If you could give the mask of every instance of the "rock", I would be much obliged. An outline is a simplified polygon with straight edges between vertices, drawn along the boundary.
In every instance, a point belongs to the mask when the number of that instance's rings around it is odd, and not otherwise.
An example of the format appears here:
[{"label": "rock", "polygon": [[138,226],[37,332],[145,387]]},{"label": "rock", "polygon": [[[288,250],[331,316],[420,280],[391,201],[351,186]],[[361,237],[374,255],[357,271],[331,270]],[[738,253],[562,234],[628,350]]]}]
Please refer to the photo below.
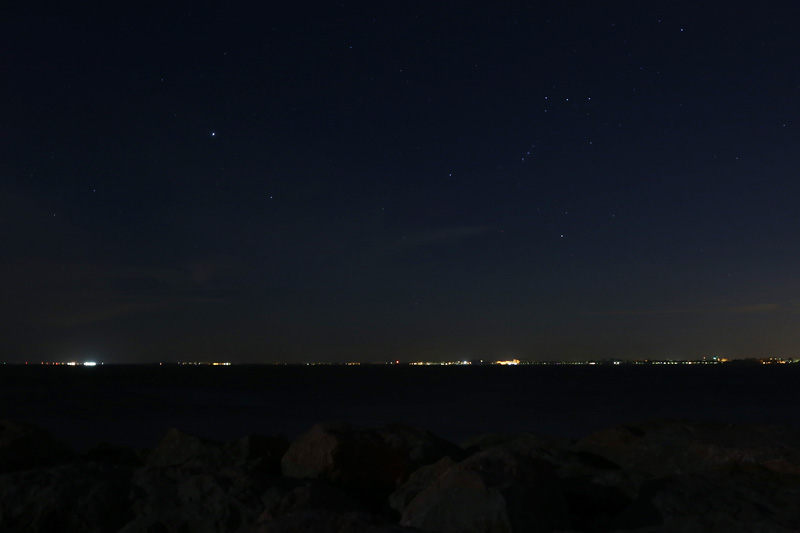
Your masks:
[{"label": "rock", "polygon": [[282,457],[289,447],[289,441],[283,436],[248,435],[240,439],[226,443],[223,449],[223,454],[227,462],[233,466],[250,468],[274,474],[280,473],[280,465]]},{"label": "rock", "polygon": [[106,465],[129,466],[144,466],[144,461],[142,455],[132,448],[103,442],[92,447],[86,454],[86,459],[90,461],[101,463]]},{"label": "rock", "polygon": [[788,477],[758,468],[743,469],[736,467],[703,474],[685,474],[670,478],[649,479],[642,483],[637,500],[614,521],[615,527],[624,528],[659,525],[669,530],[671,524],[679,524],[691,521],[704,531],[742,530],[757,531],[775,528],[797,531],[800,526],[800,477]]},{"label": "rock", "polygon": [[[536,435],[482,436],[468,440],[465,451],[421,429],[399,425],[363,429],[343,423],[319,424],[290,445],[281,437],[251,436],[224,444],[171,430],[149,456],[125,447],[103,444],[78,457],[43,431],[23,423],[5,421],[0,428],[0,518],[1,532],[109,531],[161,533],[326,531],[380,533],[411,531],[549,531],[553,530],[651,532],[661,531],[776,532],[800,531],[800,432],[781,428],[678,421],[653,421],[599,431],[575,443]],[[274,475],[279,465],[286,477]]]},{"label": "rock", "polygon": [[591,453],[604,457],[628,470],[641,472],[645,477],[664,477],[707,470],[734,463],[744,463],[757,464],[767,469],[782,473],[800,474],[800,431],[766,426],[760,426],[682,421],[651,421],[598,431],[581,440],[573,447],[574,451]]},{"label": "rock", "polygon": [[497,532],[520,531],[532,532],[566,528],[568,524],[567,510],[554,469],[547,462],[518,454],[501,446],[487,449],[449,468],[427,487],[416,495],[405,508],[402,514],[401,525],[426,530],[448,532]]},{"label": "rock", "polygon": [[40,467],[52,466],[65,463],[73,458],[73,454],[66,445],[58,441],[42,429],[32,425],[13,420],[1,420],[0,425],[0,473],[16,471]]},{"label": "rock", "polygon": [[417,495],[428,487],[457,463],[447,455],[437,462],[431,465],[426,465],[413,472],[406,483],[397,488],[398,489],[389,496],[389,503],[391,508],[402,514],[406,507]]},{"label": "rock", "polygon": [[600,479],[590,475],[572,476],[562,479],[559,484],[567,506],[572,527],[580,531],[607,531],[618,516],[629,508],[633,502],[623,491],[616,487],[602,483]]},{"label": "rock", "polygon": [[329,422],[316,425],[293,442],[281,460],[282,471],[285,476],[302,479],[320,479],[352,489],[382,497],[387,495],[408,478],[411,473],[422,465],[432,463],[449,453],[461,454],[457,447],[424,430],[402,425],[395,425],[378,428],[361,428],[342,422]]},{"label": "rock", "polygon": [[[188,467],[148,467],[136,470],[132,479],[132,509],[136,516],[119,531],[123,533],[133,533],[141,531],[214,533],[237,532],[255,525],[264,508],[262,494],[268,489],[264,479],[252,476],[247,470],[231,467],[219,469]],[[273,480],[278,485],[281,480]]]},{"label": "rock", "polygon": [[545,450],[557,450],[568,449],[573,443],[571,439],[529,433],[523,434],[506,435],[490,434],[477,435],[467,439],[459,445],[464,449],[480,451],[497,446],[512,446],[523,445],[527,448],[531,448]]},{"label": "rock", "polygon": [[258,522],[265,522],[287,515],[301,513],[312,510],[343,514],[351,512],[360,512],[364,513],[369,512],[365,504],[351,495],[336,487],[319,481],[310,481],[296,487],[285,494],[277,504],[265,510]]},{"label": "rock", "polygon": [[764,531],[800,529],[800,438],[797,431],[770,427],[681,421],[653,421],[607,429],[594,433],[576,444],[572,451],[596,454],[621,465],[622,470],[611,475],[596,472],[592,482],[616,487],[635,501],[612,521],[613,526],[620,529],[658,527],[668,531],[684,531],[691,523],[697,531]]},{"label": "rock", "polygon": [[159,467],[174,466],[223,467],[228,466],[254,468],[269,472],[278,472],[280,463],[280,459],[288,447],[288,442],[283,436],[270,436],[252,435],[226,443],[222,443],[187,434],[175,429],[170,429],[160,443],[147,457],[147,465]]},{"label": "rock", "polygon": [[218,466],[223,455],[222,450],[224,444],[185,433],[172,427],[167,433],[155,449],[147,456],[147,466],[156,467],[179,466]]},{"label": "rock", "polygon": [[252,529],[252,533],[287,533],[310,532],[341,533],[410,533],[417,530],[410,530],[390,523],[383,516],[357,512],[337,513],[325,510],[316,510],[291,514],[270,522],[263,523]]},{"label": "rock", "polygon": [[534,434],[521,434],[523,435],[506,436],[486,435],[470,438],[461,445],[473,450],[483,450],[500,447],[523,456],[544,460],[553,465],[560,477],[573,476],[583,476],[601,471],[620,470],[619,466],[606,458],[587,451],[571,449],[574,442],[568,439]]},{"label": "rock", "polygon": [[66,531],[116,531],[134,517],[128,499],[130,491],[130,469],[114,469],[79,463],[74,463],[47,468],[34,469],[0,475],[0,530],[5,532],[46,533],[60,533]]}]

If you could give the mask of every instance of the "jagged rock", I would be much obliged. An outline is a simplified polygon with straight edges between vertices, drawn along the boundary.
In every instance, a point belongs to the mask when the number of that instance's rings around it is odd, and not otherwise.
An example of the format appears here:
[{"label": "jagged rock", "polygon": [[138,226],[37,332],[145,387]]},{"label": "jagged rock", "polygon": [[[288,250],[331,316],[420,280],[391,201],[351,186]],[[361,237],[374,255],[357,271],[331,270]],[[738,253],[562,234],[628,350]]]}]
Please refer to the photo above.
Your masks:
[{"label": "jagged rock", "polygon": [[226,443],[223,449],[223,455],[232,466],[252,468],[271,473],[280,473],[281,458],[289,447],[289,441],[283,436],[248,435],[237,440]]},{"label": "jagged rock", "polygon": [[617,427],[596,432],[579,441],[574,447],[575,451],[589,452],[604,457],[630,471],[637,471],[649,477],[664,477],[706,470],[733,463],[749,463],[756,464],[773,471],[800,475],[800,431],[774,427],[682,421],[663,421],[659,420]]},{"label": "jagged rock", "polygon": [[590,435],[576,444],[572,451],[588,452],[604,457],[621,465],[621,472],[595,474],[591,482],[615,487],[634,499],[633,503],[610,522],[619,529],[644,528],[661,528],[665,531],[762,531],[778,531],[782,528],[800,530],[800,439],[796,431],[769,427],[680,421],[654,421],[603,430]]},{"label": "jagged rock", "polygon": [[646,526],[663,524],[664,528],[691,520],[705,531],[715,528],[721,532],[725,523],[729,526],[749,524],[749,531],[756,531],[771,527],[782,528],[795,531],[800,530],[800,478],[779,474],[752,465],[744,469],[736,466],[702,474],[685,474],[670,478],[653,478],[642,483],[636,501],[614,521],[616,527]]},{"label": "jagged rock", "polygon": [[148,466],[183,466],[222,467],[229,466],[255,468],[267,471],[278,472],[281,457],[288,448],[288,442],[283,436],[270,436],[252,435],[227,443],[223,443],[187,434],[174,428],[169,430],[157,447],[149,455],[146,461]]},{"label": "jagged rock", "polygon": [[[505,436],[486,435],[470,439],[461,445],[484,450],[501,448],[521,456],[545,461],[552,465],[560,479],[559,486],[567,506],[572,526],[581,531],[605,531],[614,518],[630,506],[635,496],[639,485],[629,482],[628,476],[619,466],[606,458],[587,451],[570,449],[574,442],[568,439],[532,434]],[[625,487],[627,492],[620,488]]]},{"label": "jagged rock", "polygon": [[[420,429],[400,425],[366,429],[342,423],[319,424],[290,446],[282,437],[251,436],[224,444],[171,430],[141,467],[143,454],[124,447],[103,444],[78,457],[37,427],[5,421],[0,426],[0,500],[0,530],[4,532],[107,531],[164,533],[328,531],[378,533],[417,531],[546,531],[551,530],[653,532],[659,531],[776,532],[800,531],[800,431],[767,427],[673,421],[644,422],[597,432],[576,443],[535,435],[474,437],[465,443],[465,451]],[[283,452],[280,466],[289,477],[272,475]],[[401,513],[400,525],[392,518]]]},{"label": "jagged rock", "polygon": [[510,435],[509,436],[485,435],[471,438],[465,441],[461,446],[473,450],[483,450],[500,447],[520,455],[544,460],[553,465],[560,477],[590,475],[599,471],[620,470],[619,466],[606,458],[587,451],[572,449],[573,441],[568,439],[534,434]]},{"label": "jagged rock", "polygon": [[337,513],[325,510],[314,510],[287,515],[276,520],[259,524],[256,528],[252,529],[252,533],[288,533],[311,532],[340,533],[409,533],[417,530],[412,530],[398,526],[389,522],[382,516],[357,512]]},{"label": "jagged rock", "polygon": [[266,522],[283,516],[311,511],[325,511],[342,514],[352,512],[366,513],[368,510],[365,504],[351,495],[336,487],[322,482],[313,481],[303,483],[288,492],[274,505],[264,511],[259,519],[259,522]]},{"label": "jagged rock", "polygon": [[133,517],[128,498],[130,491],[130,469],[104,468],[97,465],[74,463],[52,467],[28,470],[0,475],[0,530],[4,532],[49,533],[61,533],[67,531],[116,531]]},{"label": "jagged rock", "polygon": [[405,508],[402,514],[401,525],[427,530],[449,532],[497,532],[520,531],[532,532],[566,528],[568,524],[566,505],[558,487],[558,480],[552,466],[544,461],[514,453],[500,446],[487,449],[449,468],[426,488],[417,494]]},{"label": "jagged rock", "polygon": [[375,494],[387,495],[399,484],[406,480],[411,473],[422,465],[432,463],[449,453],[460,454],[460,449],[425,430],[402,425],[395,425],[378,428],[361,428],[342,422],[329,422],[316,425],[295,440],[281,460],[282,471],[285,476],[303,479],[321,479],[353,489]]},{"label": "jagged rock", "polygon": [[424,490],[451,468],[457,464],[451,457],[445,456],[437,462],[431,465],[426,465],[413,472],[407,481],[399,487],[390,495],[389,499],[390,507],[402,514],[407,506],[418,494]]},{"label": "jagged rock", "polygon": [[[157,531],[165,533],[211,533],[236,532],[255,525],[259,516],[264,511],[262,496],[271,481],[252,476],[247,470],[232,467],[217,469],[182,467],[148,467],[137,469],[132,478],[133,491],[131,508],[137,517],[120,529],[120,533],[133,533],[143,531]],[[278,485],[280,480],[272,480]]]},{"label": "jagged rock", "polygon": [[569,448],[573,443],[572,439],[528,433],[523,434],[502,435],[494,434],[484,434],[471,437],[461,443],[460,447],[466,450],[474,450],[479,451],[498,446],[513,446],[522,445],[527,448],[533,448],[545,450],[560,450]]},{"label": "jagged rock", "polygon": [[108,465],[129,466],[143,466],[144,462],[143,455],[130,447],[124,446],[120,446],[103,442],[92,447],[86,454],[86,459],[90,461],[101,463]]},{"label": "jagged rock", "polygon": [[1,420],[0,425],[0,473],[16,471],[40,467],[52,466],[65,463],[73,458],[73,454],[66,445],[58,441],[45,431],[35,426],[14,420]]},{"label": "jagged rock", "polygon": [[560,480],[560,488],[566,502],[572,527],[580,531],[607,531],[617,517],[632,505],[632,499],[617,487],[601,483],[600,479],[590,475],[572,476]]},{"label": "jagged rock", "polygon": [[154,467],[181,466],[218,466],[221,460],[223,444],[218,442],[185,433],[172,427],[166,434],[158,445],[147,457],[147,465]]}]

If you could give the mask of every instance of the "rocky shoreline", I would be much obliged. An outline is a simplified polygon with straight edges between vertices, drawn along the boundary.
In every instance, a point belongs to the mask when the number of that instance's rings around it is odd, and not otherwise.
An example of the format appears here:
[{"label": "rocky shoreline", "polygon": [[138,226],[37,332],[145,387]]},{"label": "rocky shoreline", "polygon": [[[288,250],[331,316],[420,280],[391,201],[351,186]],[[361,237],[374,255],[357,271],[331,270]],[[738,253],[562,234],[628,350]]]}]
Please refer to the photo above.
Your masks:
[{"label": "rocky shoreline", "polygon": [[311,531],[377,533],[423,531],[461,532],[614,531],[654,532],[659,531],[778,532],[800,531],[800,432],[785,428],[686,421],[659,420],[601,430],[576,441],[532,434],[476,436],[457,446],[423,429],[399,424],[367,429],[339,421],[317,424],[291,442],[283,437],[254,435],[222,443],[170,430],[154,450],[141,450],[101,443],[85,454],[76,454],[41,429],[15,420],[0,421],[0,532],[233,532],[274,533]]}]

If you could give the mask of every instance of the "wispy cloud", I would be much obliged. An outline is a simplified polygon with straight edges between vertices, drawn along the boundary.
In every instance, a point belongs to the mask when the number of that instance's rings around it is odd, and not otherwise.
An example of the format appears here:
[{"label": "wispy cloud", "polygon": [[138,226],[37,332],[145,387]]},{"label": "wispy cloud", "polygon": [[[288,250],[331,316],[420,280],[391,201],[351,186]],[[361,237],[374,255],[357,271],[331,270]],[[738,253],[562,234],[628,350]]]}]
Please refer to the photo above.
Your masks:
[{"label": "wispy cloud", "polygon": [[392,245],[389,249],[395,249],[408,248],[427,245],[432,245],[486,235],[489,231],[489,226],[456,226],[442,228],[432,229],[406,236]]},{"label": "wispy cloud", "polygon": [[17,302],[16,312],[22,320],[29,320],[57,327],[71,327],[107,321],[130,315],[188,308],[194,306],[226,303],[234,288],[227,284],[227,278],[243,267],[214,260],[167,268],[149,268],[120,266],[98,262],[38,261],[0,264],[0,271],[3,275],[0,287]]},{"label": "wispy cloud", "polygon": [[744,314],[756,314],[774,311],[781,309],[782,305],[775,303],[762,303],[758,304],[721,308],[721,312]]},{"label": "wispy cloud", "polygon": [[615,310],[592,312],[588,314],[603,315],[623,315],[638,316],[659,315],[724,314],[761,314],[780,310],[785,307],[778,303],[760,303],[758,304],[752,304],[736,306],[727,306],[703,308],[678,308],[656,309],[637,309]]}]

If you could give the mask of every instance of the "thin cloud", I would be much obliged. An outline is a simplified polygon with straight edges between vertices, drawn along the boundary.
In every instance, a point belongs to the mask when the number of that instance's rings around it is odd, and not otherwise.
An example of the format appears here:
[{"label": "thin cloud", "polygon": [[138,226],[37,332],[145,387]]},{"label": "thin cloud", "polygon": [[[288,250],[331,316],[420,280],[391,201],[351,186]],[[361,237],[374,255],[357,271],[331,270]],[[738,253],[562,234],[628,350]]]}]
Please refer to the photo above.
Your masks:
[{"label": "thin cloud", "polygon": [[654,309],[618,310],[601,311],[588,313],[595,315],[608,315],[635,316],[695,314],[758,314],[776,311],[783,308],[782,304],[774,303],[762,303],[737,306],[726,306],[714,308],[688,308]]},{"label": "thin cloud", "polygon": [[[124,267],[98,262],[19,261],[14,263],[0,264],[0,270],[3,274],[0,287],[16,304],[13,310],[14,318],[21,323],[40,323],[56,327],[71,327],[107,321],[130,315],[188,308],[199,305],[226,304],[233,288],[225,285],[225,275],[230,275],[232,267],[213,265],[209,267],[190,265],[184,268],[158,268]],[[11,307],[1,310],[4,317],[12,312]],[[199,268],[202,276],[196,275]]]},{"label": "thin cloud", "polygon": [[763,303],[761,304],[757,304],[751,305],[730,307],[721,309],[724,312],[742,314],[757,314],[779,310],[782,305],[775,303]]},{"label": "thin cloud", "polygon": [[390,247],[390,249],[397,249],[408,248],[427,245],[432,245],[486,235],[489,231],[489,226],[456,226],[429,230],[405,237]]}]

